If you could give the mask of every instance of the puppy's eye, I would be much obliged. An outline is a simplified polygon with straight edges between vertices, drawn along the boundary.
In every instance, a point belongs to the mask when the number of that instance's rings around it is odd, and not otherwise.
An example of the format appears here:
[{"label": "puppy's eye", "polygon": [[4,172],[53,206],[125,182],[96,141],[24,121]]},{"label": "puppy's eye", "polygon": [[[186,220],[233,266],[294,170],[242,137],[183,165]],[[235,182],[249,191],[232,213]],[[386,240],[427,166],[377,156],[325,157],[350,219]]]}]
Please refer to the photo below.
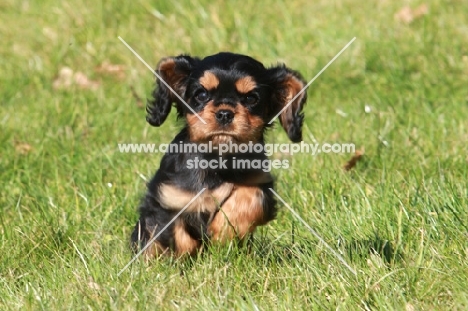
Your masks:
[{"label": "puppy's eye", "polygon": [[251,94],[244,96],[244,103],[248,105],[253,105],[258,102],[258,97],[252,94]]},{"label": "puppy's eye", "polygon": [[210,98],[210,97],[209,93],[205,90],[200,90],[195,94],[195,98],[198,102],[203,103],[207,102]]}]

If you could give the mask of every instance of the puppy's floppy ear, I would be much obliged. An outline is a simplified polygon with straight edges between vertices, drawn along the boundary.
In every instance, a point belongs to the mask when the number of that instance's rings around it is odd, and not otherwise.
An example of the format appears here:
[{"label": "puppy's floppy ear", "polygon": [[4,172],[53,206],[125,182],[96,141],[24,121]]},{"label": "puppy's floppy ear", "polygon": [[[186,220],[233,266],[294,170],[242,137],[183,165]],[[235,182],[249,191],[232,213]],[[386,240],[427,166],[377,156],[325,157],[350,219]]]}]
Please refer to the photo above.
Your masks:
[{"label": "puppy's floppy ear", "polygon": [[[147,113],[146,121],[153,126],[160,126],[166,119],[171,109],[172,103],[175,103],[179,115],[182,115],[184,109],[183,104],[180,100],[173,92],[174,91],[181,97],[183,98],[187,85],[189,75],[199,59],[184,55],[179,55],[181,56],[165,58],[160,61],[156,69],[156,73],[165,81],[163,83],[158,77],[157,79],[156,87],[152,93],[152,99],[148,101],[146,109]],[[168,86],[173,89],[171,91]]]},{"label": "puppy's floppy ear", "polygon": [[305,81],[299,73],[281,65],[281,66],[270,68],[269,73],[271,81],[270,84],[273,88],[272,106],[268,112],[270,118],[272,118],[282,111],[278,118],[279,118],[281,124],[291,141],[298,142],[302,140],[302,127],[304,116],[302,112],[303,107],[307,99],[307,95],[306,90],[302,91],[306,85]]}]

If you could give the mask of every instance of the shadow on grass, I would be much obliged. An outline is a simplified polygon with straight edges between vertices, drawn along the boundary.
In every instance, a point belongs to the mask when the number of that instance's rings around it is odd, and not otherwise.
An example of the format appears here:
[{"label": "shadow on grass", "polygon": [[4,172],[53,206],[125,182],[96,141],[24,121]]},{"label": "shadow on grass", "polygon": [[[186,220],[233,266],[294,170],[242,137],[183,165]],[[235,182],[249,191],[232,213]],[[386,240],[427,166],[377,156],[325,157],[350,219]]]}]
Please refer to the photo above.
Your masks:
[{"label": "shadow on grass", "polygon": [[391,241],[383,239],[377,236],[372,237],[374,238],[368,239],[354,240],[346,241],[342,239],[339,240],[339,246],[343,253],[347,254],[347,257],[353,262],[357,260],[361,260],[365,258],[368,258],[371,254],[380,256],[386,263],[393,263],[401,261],[403,257],[401,253],[396,251]]},{"label": "shadow on grass", "polygon": [[[300,263],[309,265],[311,261],[307,259],[317,257],[317,254],[327,252],[322,246],[309,240],[296,238],[295,241],[280,241],[269,236],[256,236],[245,243],[237,243],[234,241],[227,245],[205,245],[203,249],[198,255],[191,257],[190,256],[177,259],[173,258],[169,258],[161,265],[168,268],[172,267],[179,271],[181,277],[190,278],[193,269],[198,269],[201,263],[214,261],[215,266],[221,267],[229,263],[241,266],[250,265],[266,267],[265,266],[275,267],[292,264],[295,266]],[[347,241],[340,237],[336,244],[331,246],[339,253],[350,263],[362,262],[374,255],[378,255],[387,264],[391,265],[402,260],[403,256],[398,252],[390,241],[375,236],[369,239],[353,240]],[[316,260],[322,260],[320,257]]]},{"label": "shadow on grass", "polygon": [[[391,241],[375,236],[369,239],[353,240],[347,241],[339,237],[337,245],[330,245],[347,260],[351,262],[361,261],[373,255],[377,255],[381,257],[385,263],[392,264],[403,260],[403,256],[400,252],[396,251],[394,246]],[[277,263],[285,261],[291,261],[304,256],[310,256],[315,253],[317,247],[322,247],[308,241],[292,241],[291,243],[275,242],[263,236],[260,240],[258,239],[254,242],[255,252],[263,258]]]}]

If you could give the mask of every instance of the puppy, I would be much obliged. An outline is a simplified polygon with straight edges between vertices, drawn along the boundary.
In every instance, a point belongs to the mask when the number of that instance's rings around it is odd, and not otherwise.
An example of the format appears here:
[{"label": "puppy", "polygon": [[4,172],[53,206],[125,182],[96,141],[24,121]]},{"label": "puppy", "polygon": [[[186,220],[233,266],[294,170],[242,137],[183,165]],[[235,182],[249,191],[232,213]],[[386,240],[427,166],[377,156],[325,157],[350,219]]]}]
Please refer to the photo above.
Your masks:
[{"label": "puppy", "polygon": [[[264,133],[270,127],[269,123],[289,102],[294,101],[279,115],[279,121],[292,142],[298,142],[302,140],[303,107],[306,101],[306,92],[300,92],[305,86],[305,82],[299,73],[282,65],[267,68],[261,63],[251,57],[230,53],[221,53],[201,59],[184,55],[162,59],[155,70],[164,82],[158,79],[156,88],[153,92],[153,99],[148,101],[147,120],[152,126],[161,126],[174,106],[180,119],[184,119],[184,126],[171,143],[177,146],[211,144],[212,152],[202,152],[194,148],[188,152],[167,152],[162,158],[159,169],[147,186],[147,192],[140,205],[140,217],[131,236],[132,245],[135,251],[147,246],[153,237],[157,237],[145,251],[146,256],[151,258],[166,253],[178,256],[197,253],[207,241],[227,242],[233,240],[241,241],[254,232],[256,227],[267,223],[275,218],[276,212],[275,200],[269,188],[273,188],[272,176],[263,170],[246,167],[238,168],[234,163],[239,160],[252,161],[264,161],[268,159],[263,152],[240,152],[236,150],[224,154],[220,157],[216,147],[225,144],[237,145],[250,143],[264,145]],[[225,161],[225,165],[197,167],[192,164],[203,161]],[[205,189],[187,208],[186,206],[204,187]],[[175,216],[185,207],[184,211],[172,222]]]}]

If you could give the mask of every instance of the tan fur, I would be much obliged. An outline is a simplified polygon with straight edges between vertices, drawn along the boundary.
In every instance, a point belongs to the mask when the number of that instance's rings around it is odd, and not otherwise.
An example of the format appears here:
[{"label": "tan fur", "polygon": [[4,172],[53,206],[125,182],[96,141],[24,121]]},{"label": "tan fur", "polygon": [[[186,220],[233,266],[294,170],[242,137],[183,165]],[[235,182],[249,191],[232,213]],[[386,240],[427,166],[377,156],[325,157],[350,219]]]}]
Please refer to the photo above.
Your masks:
[{"label": "tan fur", "polygon": [[[198,113],[201,118],[204,119],[207,124],[205,124],[196,116],[192,114],[187,114],[187,120],[189,127],[190,140],[193,142],[205,143],[211,140],[214,145],[231,142],[239,142],[239,143],[252,141],[253,143],[258,142],[261,136],[264,123],[261,117],[252,115],[250,113],[245,107],[239,104],[234,108],[230,106],[222,104],[216,107],[214,106],[212,102],[209,102],[202,111]],[[222,126],[216,121],[215,114],[220,110],[225,110],[227,109],[234,112],[234,119],[232,123],[227,126]]]},{"label": "tan fur", "polygon": [[[185,90],[185,86],[182,83],[184,76],[176,71],[176,64],[173,58],[168,58],[161,61],[158,66],[158,71],[160,75],[168,85],[180,95]],[[169,94],[172,96],[172,93]]]},{"label": "tan fur", "polygon": [[[292,75],[289,75],[285,83],[287,91],[287,94],[283,104],[286,105],[302,90],[305,85],[302,82]],[[282,114],[281,112],[280,119],[281,123],[287,132],[287,128],[292,121],[293,120],[294,112],[297,111],[303,98],[307,93],[303,92],[289,106]]]},{"label": "tan fur", "polygon": [[211,90],[216,89],[220,82],[218,78],[217,78],[215,74],[209,71],[205,71],[203,76],[199,80],[201,85],[207,90]]},{"label": "tan fur", "polygon": [[[167,253],[168,253],[168,249],[162,246],[158,241],[154,241],[143,253],[144,257],[146,260],[150,260],[154,258],[159,257]],[[138,241],[141,241],[140,237],[141,233],[142,230],[146,230],[145,228],[141,228],[141,224],[140,222],[138,223],[139,227],[139,236]],[[150,239],[148,240],[151,240],[154,235],[154,233],[156,230],[156,228],[154,228],[153,232],[150,233]]]},{"label": "tan fur", "polygon": [[166,58],[168,59],[164,59],[159,63],[158,70],[163,77],[170,81],[166,81],[167,83],[171,82],[172,78],[176,75],[175,72],[176,63],[175,63],[174,59],[170,58]]},{"label": "tan fur", "polygon": [[236,88],[239,93],[246,94],[253,90],[257,85],[254,79],[250,76],[246,76],[237,80],[235,83]]},{"label": "tan fur", "polygon": [[[190,205],[186,210],[186,212],[215,212],[231,193],[234,185],[230,183],[225,183],[212,190],[206,190],[193,202]],[[163,184],[159,187],[160,203],[164,208],[172,210],[180,210],[186,206],[196,195],[196,193],[192,193],[181,189],[173,185]]]},{"label": "tan fur", "polygon": [[231,195],[222,206],[220,211],[215,216],[209,226],[208,231],[211,235],[213,240],[224,242],[232,239],[236,237],[242,240],[248,234],[253,232],[257,226],[264,224],[263,202],[264,198],[263,192],[258,187],[236,186]]},{"label": "tan fur", "polygon": [[182,221],[176,221],[174,229],[174,233],[175,247],[176,255],[181,256],[187,254],[191,255],[195,255],[201,243],[190,236],[185,229]]},{"label": "tan fur", "polygon": [[148,247],[144,252],[145,260],[151,260],[153,259],[161,256],[168,253],[170,251],[162,246],[161,246],[159,242],[158,241],[154,241],[151,246]]}]

